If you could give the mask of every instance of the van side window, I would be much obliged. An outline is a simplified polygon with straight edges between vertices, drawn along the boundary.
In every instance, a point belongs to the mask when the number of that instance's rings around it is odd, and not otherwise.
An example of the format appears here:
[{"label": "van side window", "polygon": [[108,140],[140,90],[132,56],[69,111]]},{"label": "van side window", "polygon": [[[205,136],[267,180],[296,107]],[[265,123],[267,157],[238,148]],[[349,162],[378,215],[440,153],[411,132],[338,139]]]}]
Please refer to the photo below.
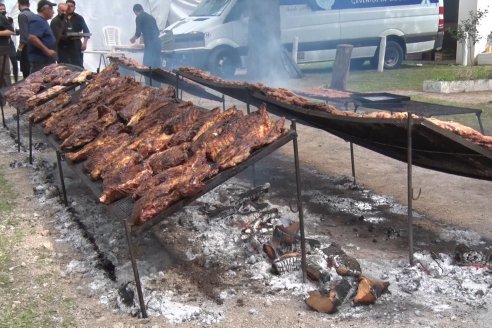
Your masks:
[{"label": "van side window", "polygon": [[225,23],[226,23],[239,20],[245,18],[249,17],[249,9],[247,5],[247,0],[238,0],[235,5],[229,13],[226,19],[225,18]]}]

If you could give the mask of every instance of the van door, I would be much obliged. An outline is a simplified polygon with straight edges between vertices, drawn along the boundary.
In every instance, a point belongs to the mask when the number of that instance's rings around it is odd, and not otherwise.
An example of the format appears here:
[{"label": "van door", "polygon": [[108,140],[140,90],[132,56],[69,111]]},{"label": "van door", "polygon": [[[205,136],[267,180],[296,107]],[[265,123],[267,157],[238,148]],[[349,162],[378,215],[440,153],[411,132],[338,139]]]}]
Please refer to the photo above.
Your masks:
[{"label": "van door", "polygon": [[281,30],[281,34],[282,42],[290,52],[292,45],[296,37],[298,38],[298,63],[315,62],[321,61],[334,60],[336,51],[336,47],[339,42],[340,36],[339,10],[335,10],[331,8],[335,0],[280,0]]}]

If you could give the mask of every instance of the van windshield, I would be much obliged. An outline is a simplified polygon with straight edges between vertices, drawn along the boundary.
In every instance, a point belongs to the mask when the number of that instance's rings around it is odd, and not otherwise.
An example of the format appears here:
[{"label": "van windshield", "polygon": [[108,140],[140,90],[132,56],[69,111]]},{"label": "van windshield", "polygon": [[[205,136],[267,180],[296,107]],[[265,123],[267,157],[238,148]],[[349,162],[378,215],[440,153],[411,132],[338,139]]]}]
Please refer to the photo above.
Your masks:
[{"label": "van windshield", "polygon": [[221,15],[224,10],[230,2],[232,0],[203,0],[197,7],[190,15],[191,16],[217,16]]}]

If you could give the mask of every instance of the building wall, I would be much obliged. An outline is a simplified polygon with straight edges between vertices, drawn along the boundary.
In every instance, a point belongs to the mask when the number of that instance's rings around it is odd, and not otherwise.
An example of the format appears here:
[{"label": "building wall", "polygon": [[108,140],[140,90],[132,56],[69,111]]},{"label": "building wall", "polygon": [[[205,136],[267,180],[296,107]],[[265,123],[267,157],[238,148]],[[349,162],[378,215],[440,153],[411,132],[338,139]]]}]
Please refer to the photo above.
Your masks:
[{"label": "building wall", "polygon": [[[478,42],[472,49],[473,58],[476,58],[477,55],[485,50],[487,43],[487,37],[492,30],[492,8],[489,7],[491,0],[460,0],[459,7],[458,24],[463,20],[468,19],[470,10],[476,11],[477,9],[482,10],[488,9],[489,11],[488,15],[482,19],[482,23],[479,27],[480,34],[484,38]],[[463,63],[463,46],[458,42],[457,46],[456,63]]]}]

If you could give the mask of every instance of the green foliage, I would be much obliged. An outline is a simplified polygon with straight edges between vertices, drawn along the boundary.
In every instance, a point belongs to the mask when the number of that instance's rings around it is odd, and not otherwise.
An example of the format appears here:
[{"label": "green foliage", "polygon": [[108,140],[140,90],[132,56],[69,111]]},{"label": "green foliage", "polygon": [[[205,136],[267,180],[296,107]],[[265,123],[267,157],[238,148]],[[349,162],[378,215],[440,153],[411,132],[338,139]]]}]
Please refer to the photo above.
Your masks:
[{"label": "green foliage", "polygon": [[[468,19],[461,20],[458,25],[456,30],[449,30],[451,36],[459,42],[464,43],[468,41],[469,54],[470,58],[470,63],[473,67],[474,62],[472,52],[471,50],[473,46],[481,40],[484,36],[480,34],[479,27],[482,21],[488,13],[488,9],[480,10],[482,9],[477,9],[477,11],[470,10]],[[492,34],[492,31],[488,37],[489,39]]]},{"label": "green foliage", "polygon": [[483,10],[479,9],[476,11],[470,10],[468,19],[461,20],[457,27],[457,30],[451,31],[451,35],[459,42],[464,42],[468,38],[472,45],[476,44],[479,41],[483,38],[478,29],[479,26],[484,17],[488,14],[488,9]]}]

